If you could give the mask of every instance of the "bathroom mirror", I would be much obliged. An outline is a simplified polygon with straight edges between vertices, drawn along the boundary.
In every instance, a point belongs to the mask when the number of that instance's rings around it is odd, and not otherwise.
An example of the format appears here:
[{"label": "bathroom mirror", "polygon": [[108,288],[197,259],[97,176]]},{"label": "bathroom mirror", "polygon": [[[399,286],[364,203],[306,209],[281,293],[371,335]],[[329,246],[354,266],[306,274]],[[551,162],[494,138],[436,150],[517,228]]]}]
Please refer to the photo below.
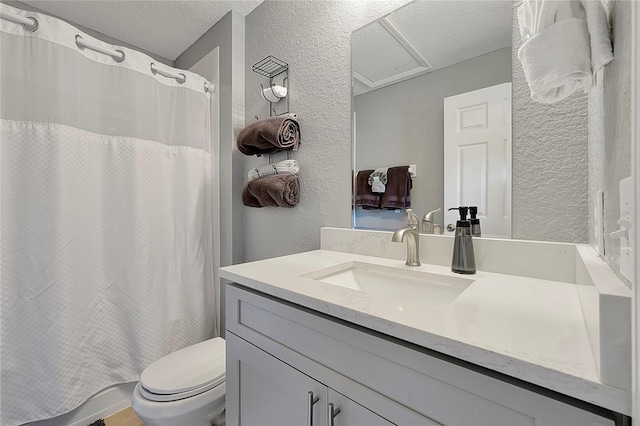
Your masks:
[{"label": "bathroom mirror", "polygon": [[[491,219],[482,214],[485,202],[494,203],[500,209],[510,202],[511,140],[510,105],[512,62],[512,6],[510,1],[414,1],[352,33],[354,171],[401,165],[415,165],[410,205],[419,218],[429,211],[441,208],[434,216],[447,235],[446,224],[455,222],[455,216],[444,215],[445,207],[453,207],[450,193],[459,189],[463,203],[480,205],[479,215],[487,224]],[[445,159],[445,97],[465,104],[456,106],[456,111],[463,111],[460,120],[470,128],[482,127],[486,116],[485,99],[451,97],[503,85],[509,104],[501,102],[492,107],[507,111],[509,123],[498,138],[507,140],[508,144],[499,148],[502,163],[488,170],[486,164],[494,154],[488,154],[482,138],[463,148],[447,148],[461,151],[462,156],[458,160]],[[354,228],[394,230],[404,226],[407,216],[403,209],[372,209],[360,207],[356,204],[354,211]],[[444,175],[463,164],[467,167],[457,173],[466,179],[466,188],[452,188],[451,179],[447,183]],[[511,237],[510,216],[495,232],[489,232],[490,236]],[[508,207],[500,216],[511,215]],[[449,136],[447,144],[454,144]]]}]

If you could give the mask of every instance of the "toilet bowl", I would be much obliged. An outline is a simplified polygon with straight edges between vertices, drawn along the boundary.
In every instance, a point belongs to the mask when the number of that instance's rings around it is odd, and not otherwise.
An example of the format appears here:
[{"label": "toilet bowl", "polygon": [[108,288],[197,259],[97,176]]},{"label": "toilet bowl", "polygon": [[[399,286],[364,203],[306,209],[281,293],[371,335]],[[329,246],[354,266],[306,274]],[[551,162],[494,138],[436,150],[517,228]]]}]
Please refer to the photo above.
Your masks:
[{"label": "toilet bowl", "polygon": [[225,341],[218,337],[188,347],[172,353],[154,362],[144,370],[132,396],[132,408],[146,426],[209,426],[222,421],[225,405],[226,376],[225,371]]}]

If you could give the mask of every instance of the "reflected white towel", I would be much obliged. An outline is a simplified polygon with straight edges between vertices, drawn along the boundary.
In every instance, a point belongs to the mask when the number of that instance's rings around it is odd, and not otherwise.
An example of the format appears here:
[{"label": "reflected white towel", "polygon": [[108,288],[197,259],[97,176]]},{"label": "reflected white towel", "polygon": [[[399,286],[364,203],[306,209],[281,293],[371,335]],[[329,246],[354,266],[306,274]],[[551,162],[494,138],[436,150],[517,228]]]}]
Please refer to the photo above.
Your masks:
[{"label": "reflected white towel", "polygon": [[295,160],[286,160],[266,165],[251,169],[248,173],[248,181],[255,179],[259,177],[277,174],[297,174],[299,171],[299,163]]},{"label": "reflected white towel", "polygon": [[518,10],[518,17],[523,44],[518,52],[531,92],[532,99],[539,102],[552,103],[562,100],[581,87],[587,93],[593,84],[595,73],[613,59],[606,15],[600,0],[569,1],[525,0]]},{"label": "reflected white towel", "polygon": [[376,168],[371,174],[369,177],[368,182],[369,185],[372,185],[374,180],[373,178],[376,176],[379,177],[380,182],[384,185],[386,185],[388,179],[387,175],[388,171],[388,167],[384,167],[386,168]]}]

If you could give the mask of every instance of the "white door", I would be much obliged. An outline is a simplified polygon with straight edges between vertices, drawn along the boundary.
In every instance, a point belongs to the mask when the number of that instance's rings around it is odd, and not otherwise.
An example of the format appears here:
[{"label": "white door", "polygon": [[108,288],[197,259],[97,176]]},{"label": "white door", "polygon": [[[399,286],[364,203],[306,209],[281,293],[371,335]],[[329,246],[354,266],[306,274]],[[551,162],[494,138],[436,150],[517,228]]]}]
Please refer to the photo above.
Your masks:
[{"label": "white door", "polygon": [[[445,209],[461,206],[478,206],[478,216],[481,224],[482,236],[507,238],[511,238],[511,83],[505,83],[450,97],[444,99],[444,150],[445,188],[444,195]],[[458,215],[455,211],[445,211],[445,229],[448,224],[455,225]]]}]

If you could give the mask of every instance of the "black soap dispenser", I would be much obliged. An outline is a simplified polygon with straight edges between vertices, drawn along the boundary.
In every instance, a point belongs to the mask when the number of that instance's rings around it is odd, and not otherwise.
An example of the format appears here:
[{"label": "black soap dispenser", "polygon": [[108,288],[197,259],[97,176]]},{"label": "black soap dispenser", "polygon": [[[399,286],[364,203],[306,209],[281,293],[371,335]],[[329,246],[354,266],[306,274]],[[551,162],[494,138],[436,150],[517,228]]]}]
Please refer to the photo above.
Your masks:
[{"label": "black soap dispenser", "polygon": [[472,237],[481,237],[481,230],[480,221],[477,217],[478,206],[470,206],[469,208],[471,229],[471,233]]},{"label": "black soap dispenser", "polygon": [[471,230],[471,222],[467,219],[468,207],[464,206],[448,209],[450,210],[459,210],[460,217],[456,224],[453,255],[451,269],[453,273],[468,274],[476,274],[476,269]]}]

